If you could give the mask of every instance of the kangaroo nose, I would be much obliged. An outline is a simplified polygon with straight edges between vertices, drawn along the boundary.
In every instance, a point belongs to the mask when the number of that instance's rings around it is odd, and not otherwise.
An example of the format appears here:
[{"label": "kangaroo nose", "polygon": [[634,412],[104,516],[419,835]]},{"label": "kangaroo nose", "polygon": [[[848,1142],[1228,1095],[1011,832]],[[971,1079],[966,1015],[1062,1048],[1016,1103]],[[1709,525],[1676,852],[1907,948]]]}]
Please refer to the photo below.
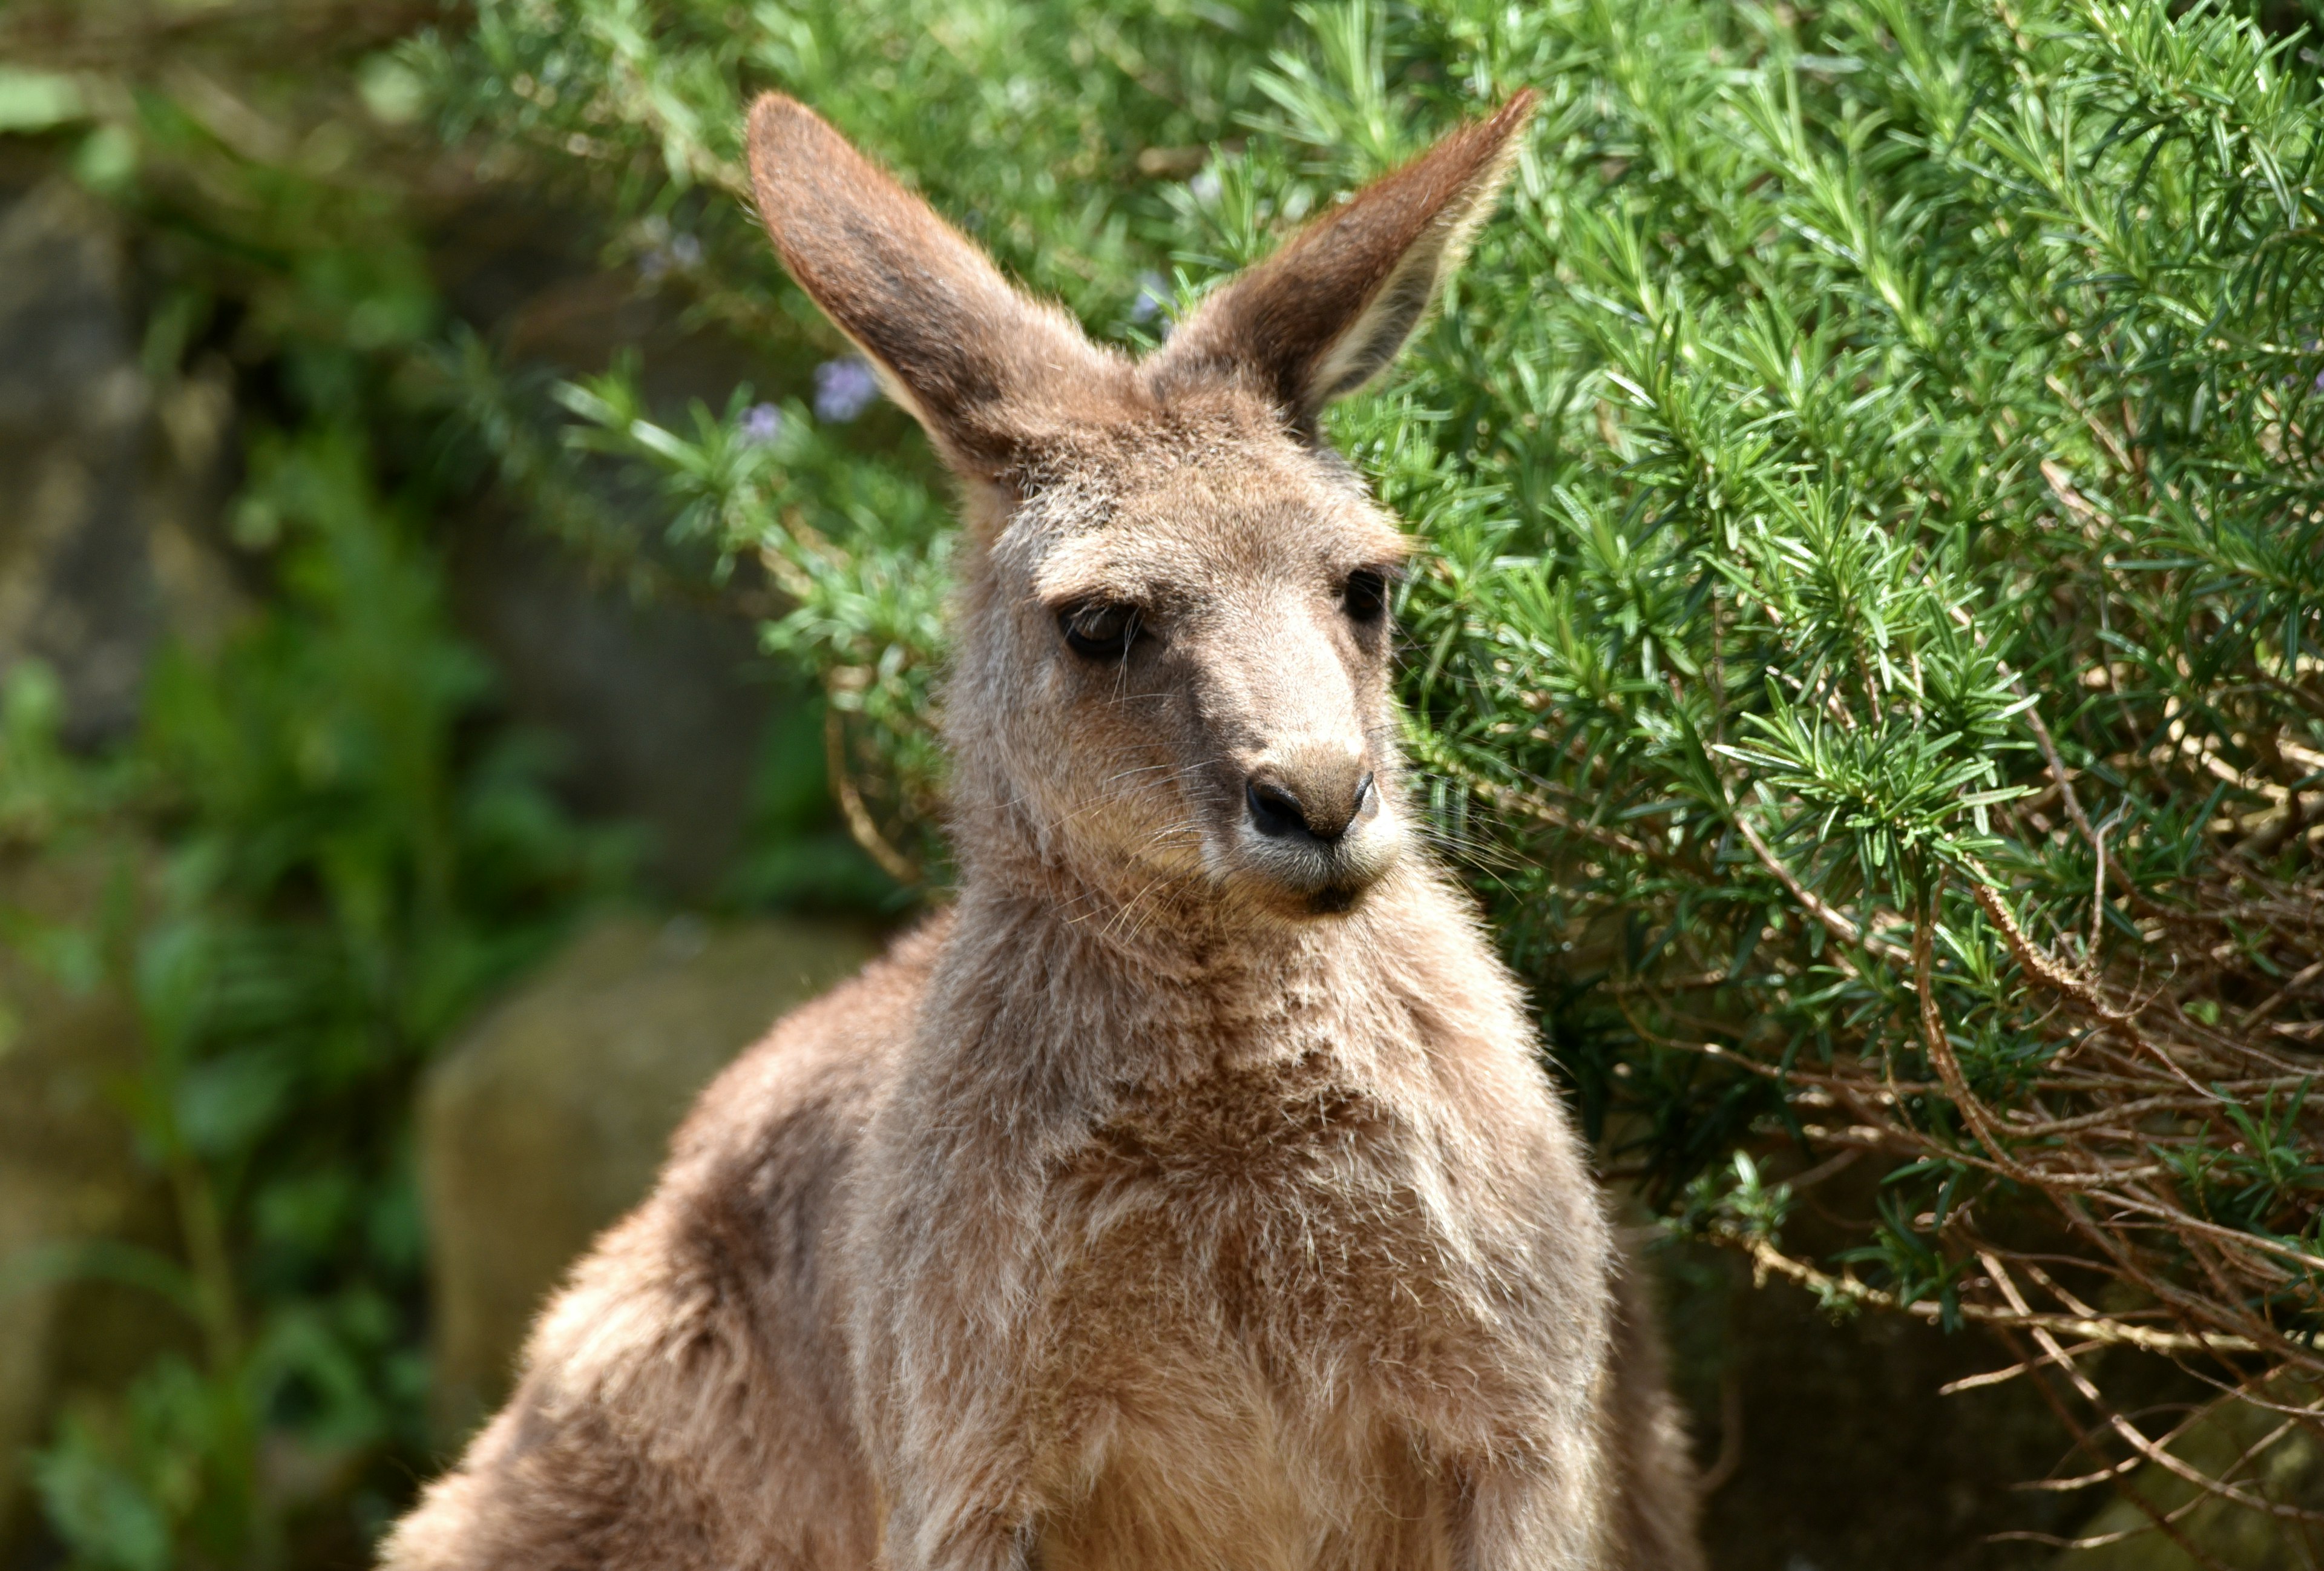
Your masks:
[{"label": "kangaroo nose", "polygon": [[1296,771],[1273,767],[1255,772],[1247,781],[1246,796],[1249,817],[1257,832],[1270,837],[1305,836],[1324,843],[1337,842],[1356,819],[1376,814],[1378,791],[1373,774],[1358,761],[1350,760],[1329,766]]}]

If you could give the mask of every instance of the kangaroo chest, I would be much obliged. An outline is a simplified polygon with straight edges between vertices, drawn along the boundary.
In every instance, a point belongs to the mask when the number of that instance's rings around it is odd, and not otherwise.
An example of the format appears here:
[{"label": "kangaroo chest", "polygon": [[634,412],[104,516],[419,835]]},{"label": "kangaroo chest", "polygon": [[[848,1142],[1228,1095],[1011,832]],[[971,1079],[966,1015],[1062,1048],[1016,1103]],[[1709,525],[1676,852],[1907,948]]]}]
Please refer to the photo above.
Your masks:
[{"label": "kangaroo chest", "polygon": [[1092,1129],[1049,1187],[1048,1209],[1074,1273],[1109,1279],[1144,1296],[1165,1295],[1175,1316],[1194,1315],[1224,1327],[1252,1333],[1296,1303],[1311,1312],[1341,1289],[1385,1273],[1409,1275],[1425,1263],[1411,1253],[1432,1230],[1417,1196],[1427,1181],[1426,1136],[1375,1090],[1336,1074],[1320,1054],[1292,1062],[1218,1070],[1185,1080],[1130,1087]]},{"label": "kangaroo chest", "polygon": [[1473,1372],[1497,1332],[1490,1298],[1511,1263],[1471,1228],[1459,1193],[1475,1177],[1450,1169],[1435,1131],[1320,1054],[1126,1089],[1049,1182],[1044,1206],[1047,1384],[1054,1400],[1087,1419],[1108,1409],[1203,1405],[1246,1382],[1246,1396],[1293,1410],[1331,1407],[1352,1400],[1387,1410],[1409,1405],[1411,1385],[1437,1389],[1456,1367]]},{"label": "kangaroo chest", "polygon": [[1437,1562],[1443,1482],[1426,1460],[1432,1442],[1493,1421],[1463,1407],[1498,1408],[1495,1371],[1523,1361],[1499,1348],[1478,1241],[1463,1234],[1433,1134],[1382,1093],[1344,1075],[1321,1055],[1127,1090],[1056,1174],[1044,1206],[1048,1259],[1035,1419],[1048,1486],[1073,1504],[1052,1523],[1043,1565],[1425,1566]]}]

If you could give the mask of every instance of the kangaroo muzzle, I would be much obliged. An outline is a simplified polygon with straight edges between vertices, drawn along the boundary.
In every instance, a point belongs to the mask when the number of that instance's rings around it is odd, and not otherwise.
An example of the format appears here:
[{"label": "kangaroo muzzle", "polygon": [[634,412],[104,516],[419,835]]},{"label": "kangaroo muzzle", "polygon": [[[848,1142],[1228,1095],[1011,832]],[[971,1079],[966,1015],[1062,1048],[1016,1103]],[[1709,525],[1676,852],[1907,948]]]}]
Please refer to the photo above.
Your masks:
[{"label": "kangaroo muzzle", "polygon": [[1375,773],[1363,757],[1333,756],[1328,750],[1310,749],[1252,772],[1246,781],[1245,799],[1251,826],[1263,836],[1282,839],[1304,836],[1323,845],[1336,844],[1362,822],[1379,816],[1379,790]]},{"label": "kangaroo muzzle", "polygon": [[1269,749],[1243,774],[1242,818],[1236,836],[1240,868],[1264,886],[1276,903],[1299,916],[1323,916],[1347,911],[1393,865],[1401,848],[1401,832],[1388,807],[1386,786],[1371,750],[1359,743],[1308,741]]}]

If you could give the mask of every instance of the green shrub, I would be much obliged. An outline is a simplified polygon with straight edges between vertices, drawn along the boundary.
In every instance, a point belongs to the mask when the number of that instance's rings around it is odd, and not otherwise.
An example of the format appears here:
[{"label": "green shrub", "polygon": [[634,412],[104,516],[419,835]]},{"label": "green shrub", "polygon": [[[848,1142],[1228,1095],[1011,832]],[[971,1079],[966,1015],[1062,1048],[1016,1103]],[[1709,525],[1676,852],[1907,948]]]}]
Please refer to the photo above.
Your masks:
[{"label": "green shrub", "polygon": [[170,652],[152,677],[145,735],[110,763],[85,764],[56,751],[37,673],[16,677],[0,779],[18,849],[154,846],[159,860],[92,928],[18,931],[63,956],[89,953],[134,1003],[142,1037],[136,1069],[116,1090],[138,1144],[169,1191],[181,1258],[101,1239],[5,1264],[0,1291],[27,1275],[95,1274],[145,1290],[156,1315],[181,1317],[191,1340],[141,1373],[119,1403],[78,1407],[33,1470],[53,1525],[82,1564],[144,1571],[181,1564],[263,1566],[281,1557],[289,1513],[316,1500],[258,1476],[263,1445],[383,1515],[426,1445],[420,1286],[423,1242],[404,1109],[426,1052],[489,987],[541,952],[584,896],[607,886],[615,843],[576,831],[543,790],[539,748],[509,735],[480,750],[462,737],[491,695],[489,671],[446,628],[435,568],[395,510],[374,494],[360,439],[321,430],[260,444],[244,513],[263,512],[281,592],[212,658]]},{"label": "green shrub", "polygon": [[[0,938],[74,991],[105,987],[127,1001],[137,1029],[129,1072],[107,1082],[166,1208],[162,1249],[108,1237],[66,1241],[0,1261],[0,1296],[70,1278],[103,1279],[137,1293],[162,1351],[120,1391],[82,1391],[28,1472],[72,1565],[129,1571],[344,1560],[401,1504],[428,1456],[422,1233],[408,1113],[425,1056],[485,993],[552,944],[585,901],[621,884],[621,838],[573,824],[550,793],[547,744],[509,729],[487,665],[452,632],[429,519],[447,499],[446,477],[409,458],[428,431],[391,384],[419,346],[438,341],[441,310],[401,192],[354,162],[349,124],[285,94],[274,36],[212,44],[172,32],[160,61],[140,53],[137,13],[86,16],[120,70],[0,78],[0,118],[28,102],[49,119],[14,121],[129,220],[152,299],[143,359],[161,402],[183,376],[239,377],[237,489],[226,522],[255,602],[213,649],[166,648],[148,673],[139,734],[96,758],[63,747],[58,684],[35,664],[14,668],[0,701]],[[70,921],[8,908],[17,870],[44,858],[97,866],[107,893]],[[240,143],[137,74],[163,62]],[[276,113],[310,134],[280,135]]]}]

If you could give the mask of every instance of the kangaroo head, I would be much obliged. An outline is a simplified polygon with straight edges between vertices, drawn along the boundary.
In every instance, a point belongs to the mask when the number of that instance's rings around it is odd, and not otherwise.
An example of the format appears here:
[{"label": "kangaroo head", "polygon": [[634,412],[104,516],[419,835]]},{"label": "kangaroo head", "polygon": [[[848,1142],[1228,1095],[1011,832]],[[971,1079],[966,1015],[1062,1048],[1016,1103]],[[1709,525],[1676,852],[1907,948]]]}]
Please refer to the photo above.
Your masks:
[{"label": "kangaroo head", "polygon": [[1279,251],[1212,293],[1160,348],[1139,362],[1090,341],[1067,314],[1015,291],[982,252],[797,101],[769,94],[751,112],[749,150],[760,214],[790,273],[869,359],[890,394],[914,414],[963,485],[969,541],[945,722],[964,863],[1024,849],[1077,883],[1125,897],[1159,886],[1213,892],[1222,907],[1311,918],[1345,911],[1396,865],[1411,836],[1397,776],[1388,596],[1409,542],[1317,431],[1322,407],[1378,374],[1412,331],[1504,176],[1533,100],[1527,92],[1314,220]]}]

